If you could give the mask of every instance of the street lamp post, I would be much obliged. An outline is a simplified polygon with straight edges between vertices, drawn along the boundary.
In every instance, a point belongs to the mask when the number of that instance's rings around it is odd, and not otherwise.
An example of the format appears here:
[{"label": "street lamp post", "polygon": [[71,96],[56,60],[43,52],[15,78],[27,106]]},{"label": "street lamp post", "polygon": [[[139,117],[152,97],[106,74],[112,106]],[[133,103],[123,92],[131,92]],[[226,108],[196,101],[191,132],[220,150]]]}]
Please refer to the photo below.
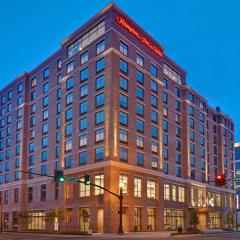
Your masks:
[{"label": "street lamp post", "polygon": [[119,227],[118,234],[122,234],[124,233],[123,228],[123,223],[122,219],[123,213],[123,187],[120,183],[120,188],[119,203],[120,203],[119,210]]}]

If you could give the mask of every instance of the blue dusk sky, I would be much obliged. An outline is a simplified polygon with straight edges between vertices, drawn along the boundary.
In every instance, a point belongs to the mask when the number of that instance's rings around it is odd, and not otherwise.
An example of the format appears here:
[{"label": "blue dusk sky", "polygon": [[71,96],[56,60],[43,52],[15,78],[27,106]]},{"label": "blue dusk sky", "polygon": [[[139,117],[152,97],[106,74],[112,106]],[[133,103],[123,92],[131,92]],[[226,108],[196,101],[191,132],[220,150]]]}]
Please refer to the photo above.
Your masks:
[{"label": "blue dusk sky", "polygon": [[[166,48],[165,53],[187,71],[187,83],[207,99],[209,104],[213,107],[220,106],[221,110],[231,116],[235,122],[236,141],[240,141],[240,89],[239,84],[240,60],[240,0],[204,0],[200,1],[188,0],[115,0],[116,4]],[[29,71],[39,64],[59,48],[58,44],[111,1],[104,0],[15,0],[1,1],[0,10],[0,83],[2,88],[14,79],[24,71]]]}]

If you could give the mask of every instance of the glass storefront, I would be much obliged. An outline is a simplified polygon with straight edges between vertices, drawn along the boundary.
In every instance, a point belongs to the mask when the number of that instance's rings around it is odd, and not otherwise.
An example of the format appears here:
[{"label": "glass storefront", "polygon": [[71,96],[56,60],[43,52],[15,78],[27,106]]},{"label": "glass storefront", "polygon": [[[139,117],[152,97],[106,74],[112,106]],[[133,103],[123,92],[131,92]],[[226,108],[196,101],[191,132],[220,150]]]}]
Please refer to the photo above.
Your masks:
[{"label": "glass storefront", "polygon": [[134,210],[134,231],[141,231],[141,208],[137,207],[135,207]]},{"label": "glass storefront", "polygon": [[46,224],[45,219],[46,215],[45,211],[37,211],[33,212],[29,212],[28,215],[28,230],[45,230],[46,226]]},{"label": "glass storefront", "polygon": [[221,228],[221,213],[219,212],[209,212],[208,219],[208,228],[212,229],[216,229]]},{"label": "glass storefront", "polygon": [[79,208],[79,230],[82,231],[89,231],[90,225],[90,209],[88,208]]},{"label": "glass storefront", "polygon": [[154,208],[147,208],[147,217],[148,221],[147,230],[150,231],[155,231],[156,229],[156,209]]},{"label": "glass storefront", "polygon": [[167,230],[177,230],[178,225],[179,226],[182,226],[182,228],[185,228],[185,211],[183,210],[177,210],[169,209],[165,209],[164,212],[164,229]]}]

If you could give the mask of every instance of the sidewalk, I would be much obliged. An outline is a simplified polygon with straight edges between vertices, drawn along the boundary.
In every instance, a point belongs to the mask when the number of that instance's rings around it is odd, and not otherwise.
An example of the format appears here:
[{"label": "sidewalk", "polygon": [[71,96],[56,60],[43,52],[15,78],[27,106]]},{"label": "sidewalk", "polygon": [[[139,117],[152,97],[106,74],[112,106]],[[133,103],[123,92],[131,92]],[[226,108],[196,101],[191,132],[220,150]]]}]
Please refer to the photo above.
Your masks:
[{"label": "sidewalk", "polygon": [[100,233],[93,233],[92,237],[97,238],[102,238],[106,239],[111,238],[113,239],[117,238],[117,239],[121,238],[125,238],[132,239],[130,238],[145,239],[143,238],[147,239],[156,238],[156,237],[163,238],[170,237],[172,232],[161,231],[159,232],[127,232],[122,235],[117,234],[113,233],[106,234]]}]

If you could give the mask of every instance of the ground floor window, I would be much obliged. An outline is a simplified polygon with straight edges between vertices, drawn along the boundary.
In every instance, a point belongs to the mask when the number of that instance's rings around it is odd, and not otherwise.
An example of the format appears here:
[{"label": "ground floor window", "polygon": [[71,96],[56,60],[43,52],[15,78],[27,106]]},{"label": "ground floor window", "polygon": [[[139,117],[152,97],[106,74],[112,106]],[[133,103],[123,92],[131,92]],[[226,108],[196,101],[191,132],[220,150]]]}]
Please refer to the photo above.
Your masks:
[{"label": "ground floor window", "polygon": [[32,212],[29,212],[28,215],[29,219],[28,220],[28,230],[45,230],[46,224],[45,220],[46,214],[46,212],[44,211],[36,211]]},{"label": "ground floor window", "polygon": [[156,229],[156,209],[154,208],[147,208],[147,218],[148,222],[147,229],[149,231],[155,231]]},{"label": "ground floor window", "polygon": [[6,230],[8,230],[9,226],[9,213],[8,212],[4,212],[3,217],[3,228]]},{"label": "ground floor window", "polygon": [[164,212],[164,229],[167,230],[177,230],[178,225],[179,226],[182,226],[183,229],[185,226],[185,211],[183,210],[165,209]]},{"label": "ground floor window", "polygon": [[16,231],[18,227],[18,214],[17,216],[18,213],[14,211],[12,214],[12,220],[13,218],[12,223],[12,229]]},{"label": "ground floor window", "polygon": [[134,210],[134,231],[141,231],[141,208],[137,207],[135,207]]},{"label": "ground floor window", "polygon": [[208,219],[208,228],[214,229],[219,228],[221,228],[221,216],[220,212],[209,212]]},{"label": "ground floor window", "polygon": [[79,227],[80,231],[88,231],[90,226],[90,209],[88,208],[79,208]]}]

